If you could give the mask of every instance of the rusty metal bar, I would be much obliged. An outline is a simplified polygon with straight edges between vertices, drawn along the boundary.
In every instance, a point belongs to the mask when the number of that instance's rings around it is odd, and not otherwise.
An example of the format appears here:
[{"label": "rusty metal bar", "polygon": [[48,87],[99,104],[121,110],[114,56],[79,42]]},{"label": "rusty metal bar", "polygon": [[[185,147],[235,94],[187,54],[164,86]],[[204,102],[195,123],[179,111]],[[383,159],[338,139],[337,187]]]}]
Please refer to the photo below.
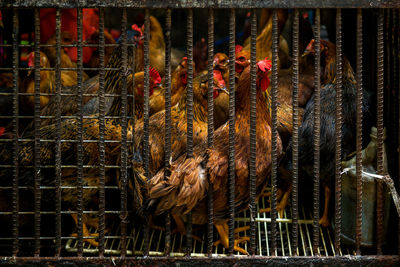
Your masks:
[{"label": "rusty metal bar", "polygon": [[35,45],[34,50],[35,50],[34,67],[35,65],[34,74],[34,85],[35,89],[34,102],[34,136],[34,163],[35,167],[34,171],[34,208],[35,212],[34,219],[34,226],[35,246],[34,253],[35,257],[40,257],[40,225],[41,221],[40,210],[41,199],[40,182],[41,178],[40,157],[40,126],[41,122],[40,117],[40,22],[39,9],[35,9],[34,14],[35,41]]},{"label": "rusty metal bar", "polygon": [[122,79],[121,104],[121,212],[120,216],[121,222],[121,257],[126,257],[126,245],[127,223],[128,212],[127,211],[127,72],[127,57],[128,53],[127,48],[127,11],[125,7],[122,12],[121,32],[122,42],[122,55],[124,55],[122,58],[122,72],[123,70]]},{"label": "rusty metal bar", "polygon": [[[144,113],[143,117],[144,125],[144,135],[143,139],[144,147],[143,145],[144,157],[144,164],[145,176],[148,182],[150,178],[149,169],[149,99],[150,81],[149,70],[150,66],[149,55],[150,28],[150,21],[149,19],[150,13],[149,9],[145,9],[145,19],[144,24],[145,28],[144,33]],[[144,255],[148,257],[149,247],[149,227],[150,226],[146,225],[144,233]]]},{"label": "rusty metal bar", "polygon": [[[250,184],[250,192],[249,190],[250,198],[249,206],[250,214],[250,244],[249,255],[255,255],[256,249],[256,224],[255,220],[256,214],[256,192],[257,194],[256,185],[256,89],[256,78],[257,71],[256,60],[254,60],[256,57],[256,49],[257,27],[257,22],[256,11],[254,8],[251,12],[251,68],[250,101],[250,160],[249,164]],[[230,72],[231,71],[234,73],[231,68]]]},{"label": "rusty metal bar", "polygon": [[292,40],[293,58],[293,72],[292,76],[293,90],[293,120],[292,151],[292,167],[293,173],[292,196],[292,237],[293,241],[292,246],[293,255],[297,255],[298,243],[298,219],[299,215],[298,210],[298,157],[299,153],[298,144],[299,134],[298,130],[299,124],[298,95],[299,73],[299,10],[295,8],[293,16]]},{"label": "rusty metal bar", "polygon": [[[214,46],[214,11],[211,7],[208,11],[209,12],[208,17],[208,86],[208,130],[207,135],[208,148],[213,147],[214,138],[214,113],[213,86],[211,86],[213,83],[213,68]],[[214,214],[213,209],[213,187],[210,182],[208,193],[208,214],[207,237],[207,253],[210,258],[212,254],[213,244],[213,218]]]},{"label": "rusty metal bar", "polygon": [[230,9],[229,32],[229,82],[230,86],[229,91],[229,154],[229,174],[228,178],[229,188],[229,223],[228,221],[229,229],[229,254],[232,255],[234,246],[234,229],[235,207],[235,85],[234,87],[235,81],[234,75],[235,71],[234,65],[235,59],[235,30],[236,16],[235,9]]},{"label": "rusty metal bar", "polygon": [[315,84],[314,99],[314,127],[313,131],[314,143],[314,196],[313,202],[314,204],[313,215],[313,251],[314,255],[319,255],[319,213],[320,181],[320,9],[317,8],[315,11],[314,33],[315,43],[314,41],[315,59],[315,78],[314,86]]},{"label": "rusty metal bar", "polygon": [[335,137],[336,141],[335,162],[335,251],[336,255],[340,255],[340,246],[341,224],[341,192],[342,188],[341,177],[341,140],[342,136],[341,132],[342,122],[342,24],[341,9],[337,9],[336,12],[336,102],[335,125]]},{"label": "rusty metal bar", "polygon": [[77,172],[77,180],[78,187],[77,191],[78,197],[78,203],[77,207],[78,213],[78,222],[77,226],[78,230],[78,256],[82,256],[83,252],[83,187],[83,105],[84,107],[82,94],[83,92],[82,84],[83,78],[83,62],[82,55],[83,51],[82,46],[82,21],[83,19],[82,8],[77,8],[77,52],[78,56],[77,61],[77,88],[79,98],[78,99],[78,107],[77,111],[78,115],[78,134],[77,155],[77,163],[78,167]]},{"label": "rusty metal bar", "polygon": [[[62,175],[61,162],[61,114],[61,109],[58,108],[56,112],[56,127],[57,125],[56,134],[56,146],[55,163],[56,167],[55,170],[55,174],[56,182],[55,180],[56,190],[56,250],[56,255],[60,257],[61,251],[61,237],[62,233],[61,212],[62,207],[61,202],[61,179]],[[57,106],[60,107],[61,105],[61,73],[60,69],[61,63],[61,10],[57,8],[56,13],[56,63],[55,67],[56,95]]]},{"label": "rusty metal bar", "polygon": [[[188,59],[187,64],[188,68],[187,73],[188,76],[187,91],[187,145],[186,149],[187,153],[187,157],[193,157],[193,10],[188,8],[187,19],[187,57]],[[192,251],[192,215],[190,212],[187,216],[187,224],[186,228],[187,232],[186,237],[186,255],[189,256]]]},{"label": "rusty metal bar", "polygon": [[18,182],[19,174],[19,163],[18,156],[19,152],[18,141],[19,124],[18,113],[19,108],[18,85],[18,71],[19,61],[18,44],[19,28],[18,9],[13,9],[13,34],[12,32],[13,40],[13,105],[13,143],[14,141],[13,160],[14,169],[13,172],[13,185],[12,189],[13,191],[12,195],[13,217],[13,255],[15,258],[18,254],[18,250],[19,244],[18,240],[19,232],[18,230],[19,226],[19,181]]},{"label": "rusty metal bar", "polygon": [[356,142],[356,168],[357,186],[357,190],[356,207],[357,205],[356,214],[356,246],[357,254],[360,255],[361,253],[360,247],[361,243],[362,212],[362,196],[363,192],[362,183],[362,102],[363,98],[362,83],[362,37],[362,10],[358,8],[357,13],[357,45],[356,49],[357,57],[357,70],[356,74],[357,84],[357,103],[356,134],[357,139]]},{"label": "rusty metal bar", "polygon": [[104,7],[119,8],[127,7],[128,8],[168,8],[172,7],[177,8],[317,8],[376,8],[400,8],[400,3],[395,0],[337,0],[324,0],[326,1],[315,0],[301,1],[303,0],[281,1],[264,1],[254,0],[240,1],[234,0],[216,1],[212,0],[202,1],[188,1],[166,0],[139,1],[123,0],[116,1],[112,0],[95,1],[89,0],[82,0],[78,2],[75,0],[66,0],[62,1],[52,0],[4,0],[0,3],[0,7],[32,7],[36,6],[47,7],[74,8],[78,7],[93,8],[98,8],[100,4]]},{"label": "rusty metal bar", "polygon": [[105,130],[105,96],[104,98],[105,90],[105,73],[104,69],[105,65],[105,61],[104,57],[105,53],[104,43],[105,45],[104,30],[104,15],[105,13],[104,8],[100,8],[99,11],[99,61],[100,65],[99,74],[99,142],[99,187],[99,212],[98,216],[99,220],[99,256],[103,258],[105,247],[104,248],[105,240],[105,166],[105,142],[104,144],[105,136],[104,137]]},{"label": "rusty metal bar", "polygon": [[[379,12],[378,22],[377,45],[377,170],[379,175],[384,175],[383,156],[383,96],[384,74],[384,58],[383,51],[384,47],[383,38],[383,9],[380,9]],[[383,186],[382,181],[378,180],[377,183],[377,254],[382,255],[383,227]]]},{"label": "rusty metal bar", "polygon": [[278,85],[278,46],[279,42],[278,21],[277,10],[274,8],[272,16],[272,73],[271,78],[272,112],[272,158],[271,181],[272,189],[271,212],[271,235],[272,233],[271,241],[272,255],[278,256],[277,247],[277,225],[276,223],[277,213],[276,209],[277,205],[277,168],[278,164],[277,159],[277,136],[278,138],[277,127],[278,123],[277,118],[277,107]]},{"label": "rusty metal bar", "polygon": [[[171,18],[172,10],[168,8],[166,12],[165,39],[165,80],[164,84],[166,89],[165,94],[165,145],[164,174],[166,181],[170,175],[170,168],[171,146],[171,83],[171,24],[172,26]],[[170,213],[168,212],[166,219],[166,226],[165,247],[165,251],[166,255],[169,255],[171,251],[170,242],[171,244],[171,222]]]},{"label": "rusty metal bar", "polygon": [[[398,148],[400,145],[400,101],[399,78],[399,59],[397,55],[399,54],[399,33],[397,29],[399,29],[399,10],[395,9],[393,9],[394,27],[393,35],[394,41],[394,51],[393,49],[394,57],[394,71],[393,69],[394,79],[393,88],[396,93],[397,91],[397,105],[399,105],[399,107],[396,107],[397,111],[397,121],[398,119],[397,125],[398,137],[397,144]],[[400,222],[399,220],[398,229],[398,240],[400,240]],[[398,150],[398,162],[400,163],[400,154],[400,150]],[[399,169],[398,168],[399,181],[400,179],[400,164],[399,164],[398,163]],[[400,244],[399,242],[398,249],[398,253],[400,256]]]}]

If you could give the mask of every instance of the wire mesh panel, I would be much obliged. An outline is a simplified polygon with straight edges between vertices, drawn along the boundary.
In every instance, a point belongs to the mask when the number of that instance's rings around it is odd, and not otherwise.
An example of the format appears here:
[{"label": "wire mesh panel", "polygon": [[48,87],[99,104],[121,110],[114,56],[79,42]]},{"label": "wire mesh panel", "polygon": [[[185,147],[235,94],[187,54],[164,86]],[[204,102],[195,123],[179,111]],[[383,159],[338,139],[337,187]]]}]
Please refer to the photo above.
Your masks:
[{"label": "wire mesh panel", "polygon": [[399,44],[398,1],[280,1],[275,3],[254,1],[119,1],[115,2],[31,1],[1,1],[0,6],[0,219],[0,255],[3,262],[72,260],[77,262],[112,263],[130,261],[140,264],[148,261],[214,263],[243,260],[255,263],[282,263],[279,259],[338,264],[393,262],[398,261],[398,240],[388,237],[398,223],[398,186],[399,139],[395,137],[399,130],[398,46]]}]

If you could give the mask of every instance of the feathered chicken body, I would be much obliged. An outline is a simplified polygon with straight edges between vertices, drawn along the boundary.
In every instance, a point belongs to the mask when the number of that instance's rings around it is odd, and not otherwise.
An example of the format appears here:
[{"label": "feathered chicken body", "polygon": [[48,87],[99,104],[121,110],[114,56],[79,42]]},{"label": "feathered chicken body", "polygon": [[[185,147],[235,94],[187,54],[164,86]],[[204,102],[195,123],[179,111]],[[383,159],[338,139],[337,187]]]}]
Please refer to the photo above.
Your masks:
[{"label": "feathered chicken body", "polygon": [[[327,41],[321,40],[321,79],[320,110],[321,114],[320,165],[320,174],[321,184],[325,190],[325,200],[324,213],[320,220],[320,224],[324,226],[329,226],[328,212],[330,192],[334,185],[336,140],[335,142],[335,130],[336,76],[335,68],[336,60],[335,45]],[[356,83],[353,71],[348,61],[344,56],[343,61],[342,106],[342,112],[343,116],[342,125],[342,160],[355,150],[356,138],[356,101]],[[302,175],[302,181],[305,182],[307,177],[313,177],[314,151],[313,140],[314,118],[314,102],[315,96],[313,95],[306,105],[301,126],[299,128],[299,165],[306,175]],[[363,104],[362,104],[364,131],[367,132],[370,127],[371,118],[370,109],[370,98],[369,93],[364,88],[363,95]],[[292,169],[291,164],[292,146],[289,144],[281,173],[284,180],[290,183]],[[314,53],[313,46],[315,41],[312,41],[307,49],[309,53]],[[277,208],[283,209],[287,203],[284,203]]]},{"label": "feathered chicken body", "polygon": [[[221,243],[228,248],[227,235],[225,228],[229,214],[227,191],[228,187],[229,124],[226,123],[215,131],[213,148],[207,150],[207,142],[204,141],[195,147],[193,158],[187,158],[185,154],[172,163],[170,176],[166,181],[162,170],[150,180],[150,199],[146,208],[154,214],[160,214],[166,211],[170,210],[176,220],[183,219],[185,214],[192,212],[193,224],[203,224],[207,222],[207,213],[206,196],[209,184],[213,184],[214,196],[214,223],[221,237]],[[235,159],[235,207],[237,212],[247,208],[249,200],[249,166],[248,162],[250,154],[249,122],[250,106],[249,92],[250,84],[250,67],[247,67],[241,75],[237,84],[236,95],[235,148],[236,152]],[[267,74],[271,66],[269,61],[265,60],[258,63],[257,98],[257,143],[256,147],[257,155],[256,166],[257,194],[260,194],[267,181],[271,168],[271,119],[269,113],[269,106],[265,100],[262,91],[267,89],[269,82]],[[279,136],[277,140],[278,156],[282,154],[282,146]],[[246,253],[246,251],[237,246],[238,242],[235,242],[235,250]]]}]

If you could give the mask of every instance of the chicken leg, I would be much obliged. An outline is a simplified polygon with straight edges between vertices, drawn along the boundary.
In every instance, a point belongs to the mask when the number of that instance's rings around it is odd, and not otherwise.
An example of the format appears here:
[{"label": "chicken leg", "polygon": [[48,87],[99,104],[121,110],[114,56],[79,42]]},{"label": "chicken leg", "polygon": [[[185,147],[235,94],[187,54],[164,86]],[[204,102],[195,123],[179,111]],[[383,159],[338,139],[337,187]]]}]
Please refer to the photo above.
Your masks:
[{"label": "chicken leg", "polygon": [[324,227],[328,227],[329,225],[329,220],[328,216],[329,208],[329,204],[331,193],[330,188],[327,186],[324,187],[325,196],[324,207],[323,216],[320,218],[319,223],[320,225]]},{"label": "chicken leg", "polygon": [[[214,246],[221,244],[227,249],[229,248],[229,237],[228,232],[229,234],[227,222],[226,224],[226,222],[222,224],[214,224],[219,234],[220,238],[221,239],[215,242],[214,241]],[[250,237],[244,236],[246,237],[235,237],[234,244],[234,250],[246,255],[248,255],[248,252],[244,249],[238,246],[238,244],[248,241],[250,241]],[[248,229],[250,227],[246,226],[248,227],[242,227],[234,231],[237,233]]]},{"label": "chicken leg", "polygon": [[[290,185],[286,191],[283,193],[283,196],[282,193],[278,194],[282,196],[277,206],[276,209],[278,211],[281,218],[283,217],[283,213],[287,205],[292,188],[291,183]],[[271,211],[271,210],[270,206],[269,208],[260,209],[259,212],[260,213],[266,213]],[[277,190],[283,192],[281,191],[283,190],[279,189]]]},{"label": "chicken leg", "polygon": [[[83,214],[82,219],[83,237],[98,237],[99,235],[99,233],[90,233],[86,225],[88,220],[87,217],[89,217],[85,214]],[[83,238],[83,241],[88,243],[98,248],[99,244],[96,240],[88,238]],[[78,225],[78,217],[76,213],[72,213],[71,215],[76,225]],[[75,237],[79,235],[76,233],[74,233],[70,236],[74,236]],[[97,225],[98,227],[98,224]]]}]

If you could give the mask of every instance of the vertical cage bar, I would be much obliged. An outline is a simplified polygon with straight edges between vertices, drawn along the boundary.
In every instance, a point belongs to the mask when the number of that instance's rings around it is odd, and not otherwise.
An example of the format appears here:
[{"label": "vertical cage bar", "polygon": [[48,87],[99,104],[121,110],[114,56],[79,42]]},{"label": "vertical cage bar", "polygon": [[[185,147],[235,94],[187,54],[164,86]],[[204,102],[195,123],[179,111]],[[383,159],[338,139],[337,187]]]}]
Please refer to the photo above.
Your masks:
[{"label": "vertical cage bar", "polygon": [[229,229],[229,254],[232,255],[234,246],[234,229],[235,207],[235,89],[234,85],[235,83],[234,75],[235,69],[234,70],[235,54],[235,28],[236,18],[235,9],[231,8],[230,11],[229,34],[229,76],[229,82],[230,86],[229,91],[229,154],[229,211],[229,223],[228,221]]},{"label": "vertical cage bar", "polygon": [[357,188],[357,195],[356,202],[357,200],[356,219],[356,251],[359,256],[361,253],[360,247],[361,243],[362,211],[362,196],[363,192],[362,183],[362,100],[363,96],[362,87],[362,49],[362,10],[358,8],[357,13],[357,46],[356,50],[357,58],[357,68],[356,72],[357,86],[357,105],[356,109],[357,113],[356,122],[356,166]]},{"label": "vertical cage bar", "polygon": [[34,233],[35,241],[34,256],[39,258],[40,254],[40,227],[41,219],[40,208],[41,198],[40,183],[41,177],[40,154],[40,123],[41,125],[40,112],[40,22],[39,9],[35,9],[34,13],[35,41],[35,50],[34,67],[35,65],[34,74],[34,88],[35,86],[34,95],[34,136],[34,154],[35,163],[34,172],[35,170],[34,177],[35,180],[34,185],[34,208],[35,212],[34,217]]},{"label": "vertical cage bar", "polygon": [[[250,97],[250,161],[249,165],[250,171],[250,201],[249,205],[250,215],[250,255],[255,255],[256,249],[256,224],[255,220],[256,214],[256,89],[256,75],[257,69],[255,60],[251,59],[251,74]],[[256,14],[256,10],[254,8],[251,12],[251,54],[255,59],[256,51],[257,22]]]},{"label": "vertical cage bar", "polygon": [[[399,105],[399,107],[396,107],[397,111],[397,116],[399,116],[395,119],[399,120],[400,118],[400,110],[399,110],[400,105],[400,101],[399,78],[399,57],[398,59],[399,51],[399,37],[398,33],[399,25],[399,10],[397,9],[393,9],[393,20],[394,29],[393,34],[394,44],[393,42],[394,50],[393,49],[394,57],[394,68],[393,72],[394,76],[394,81],[393,88],[396,93],[397,91],[397,105]],[[400,145],[400,121],[398,121],[397,124],[398,138],[397,142],[398,148]],[[398,240],[400,240],[400,222],[399,220],[398,229]],[[398,249],[398,253],[400,256],[400,244],[399,242]],[[400,180],[400,163],[398,172],[399,178]],[[399,162],[400,160],[400,152],[399,150],[398,157]]]},{"label": "vertical cage bar", "polygon": [[[144,145],[143,149],[144,151],[144,159],[145,175],[147,180],[151,179],[150,178],[149,169],[149,94],[150,84],[149,77],[150,79],[149,72],[150,65],[149,58],[149,50],[150,30],[149,9],[145,9],[145,19],[144,24],[145,28],[144,35],[144,113],[143,117],[144,123],[144,135],[143,139]],[[147,256],[149,251],[149,227],[147,224],[144,230],[144,255]]]},{"label": "vertical cage bar", "polygon": [[313,132],[314,142],[314,193],[313,225],[313,249],[314,255],[318,255],[319,243],[319,201],[320,193],[319,195],[320,177],[320,112],[320,10],[321,9],[317,8],[315,14],[314,36],[315,38],[314,46],[315,52],[315,75],[314,110],[314,128]]},{"label": "vertical cage bar", "polygon": [[[188,8],[187,21],[187,43],[188,73],[187,96],[187,145],[186,149],[188,158],[193,156],[193,10]],[[186,254],[190,255],[192,248],[192,215],[190,212],[187,217],[187,228],[186,243],[187,249]]]},{"label": "vertical cage bar", "polygon": [[342,118],[342,26],[341,9],[337,9],[336,12],[336,101],[335,124],[335,137],[336,141],[335,162],[335,254],[339,256],[340,250],[341,219],[341,151],[341,142],[342,134],[341,136]]},{"label": "vertical cage bar", "polygon": [[277,139],[278,135],[277,128],[278,124],[277,117],[277,107],[278,85],[278,47],[279,43],[278,20],[277,9],[274,8],[272,18],[272,76],[271,74],[272,80],[271,79],[272,91],[271,93],[272,97],[272,161],[271,179],[272,189],[271,214],[271,229],[272,235],[271,239],[272,249],[272,254],[277,256],[277,236],[278,236],[276,220],[277,218],[277,213],[276,209],[277,205],[277,155]]},{"label": "vertical cage bar", "polygon": [[[377,169],[379,175],[384,175],[383,154],[383,99],[384,71],[384,58],[383,51],[384,47],[383,38],[383,9],[380,9],[379,12],[378,23],[377,46],[377,89]],[[383,184],[379,179],[377,182],[377,254],[380,255],[382,254],[383,228]]]},{"label": "vertical cage bar", "polygon": [[298,179],[298,129],[299,125],[298,110],[298,95],[299,73],[299,10],[295,8],[293,18],[292,44],[293,48],[293,72],[292,76],[293,90],[293,128],[292,143],[293,141],[292,150],[292,164],[293,174],[292,197],[292,214],[293,218],[292,225],[292,247],[293,255],[297,255],[298,243]]},{"label": "vertical cage bar", "polygon": [[123,7],[121,28],[122,40],[122,69],[123,73],[122,77],[121,106],[121,173],[121,212],[120,216],[121,222],[121,256],[124,257],[126,256],[126,246],[127,224],[127,219],[128,215],[127,208],[127,107],[127,77],[128,72],[127,59],[128,54],[127,47],[127,9]]},{"label": "vertical cage bar", "polygon": [[[56,111],[56,149],[55,162],[56,196],[56,255],[60,257],[61,249],[61,237],[62,233],[61,216],[61,172],[62,174],[61,165],[61,109],[58,108]],[[55,74],[56,88],[56,98],[57,106],[60,107],[61,105],[61,73],[60,69],[61,65],[61,10],[58,8],[56,11],[56,61],[55,69],[56,68]]]},{"label": "vertical cage bar", "polygon": [[83,91],[82,84],[83,68],[82,51],[83,53],[82,44],[82,8],[77,8],[77,55],[78,53],[77,62],[77,76],[78,102],[78,134],[77,159],[78,167],[77,171],[78,185],[78,226],[77,224],[78,232],[78,256],[82,256],[83,252]]},{"label": "vertical cage bar", "polygon": [[99,218],[99,256],[102,257],[104,256],[105,230],[105,166],[105,139],[104,135],[105,129],[105,96],[104,98],[105,90],[105,71],[104,69],[105,65],[105,61],[104,57],[105,53],[104,20],[104,8],[100,8],[99,11],[99,61],[100,65],[99,74],[99,137],[99,185]]},{"label": "vertical cage bar", "polygon": [[[166,48],[165,53],[165,85],[166,89],[165,94],[165,157],[164,162],[165,166],[164,171],[166,181],[170,175],[170,168],[171,146],[171,84],[171,23],[171,16],[172,10],[168,8],[166,14],[165,37]],[[170,248],[171,238],[171,223],[170,214],[169,211],[166,217],[166,227],[165,246],[165,250],[166,256],[170,254],[171,246]]]},{"label": "vertical cage bar", "polygon": [[[209,149],[213,146],[214,124],[214,109],[213,90],[213,86],[211,86],[213,83],[213,67],[214,45],[214,9],[209,8],[208,21],[208,86],[208,130],[207,134],[208,134],[207,140]],[[208,216],[207,239],[207,252],[210,257],[212,253],[213,243],[213,187],[210,182],[208,193]]]},{"label": "vertical cage bar", "polygon": [[18,115],[19,106],[18,99],[19,101],[18,92],[18,71],[19,61],[18,44],[19,28],[18,9],[14,8],[13,11],[13,31],[12,35],[13,39],[13,101],[13,135],[14,140],[13,161],[14,168],[13,173],[13,192],[12,196],[13,214],[13,255],[15,258],[18,254],[18,250],[19,244],[18,240],[19,232],[18,230],[19,226],[19,189],[18,187],[19,183],[18,179],[19,175],[19,163],[18,156],[19,152],[18,141],[19,124]]}]

